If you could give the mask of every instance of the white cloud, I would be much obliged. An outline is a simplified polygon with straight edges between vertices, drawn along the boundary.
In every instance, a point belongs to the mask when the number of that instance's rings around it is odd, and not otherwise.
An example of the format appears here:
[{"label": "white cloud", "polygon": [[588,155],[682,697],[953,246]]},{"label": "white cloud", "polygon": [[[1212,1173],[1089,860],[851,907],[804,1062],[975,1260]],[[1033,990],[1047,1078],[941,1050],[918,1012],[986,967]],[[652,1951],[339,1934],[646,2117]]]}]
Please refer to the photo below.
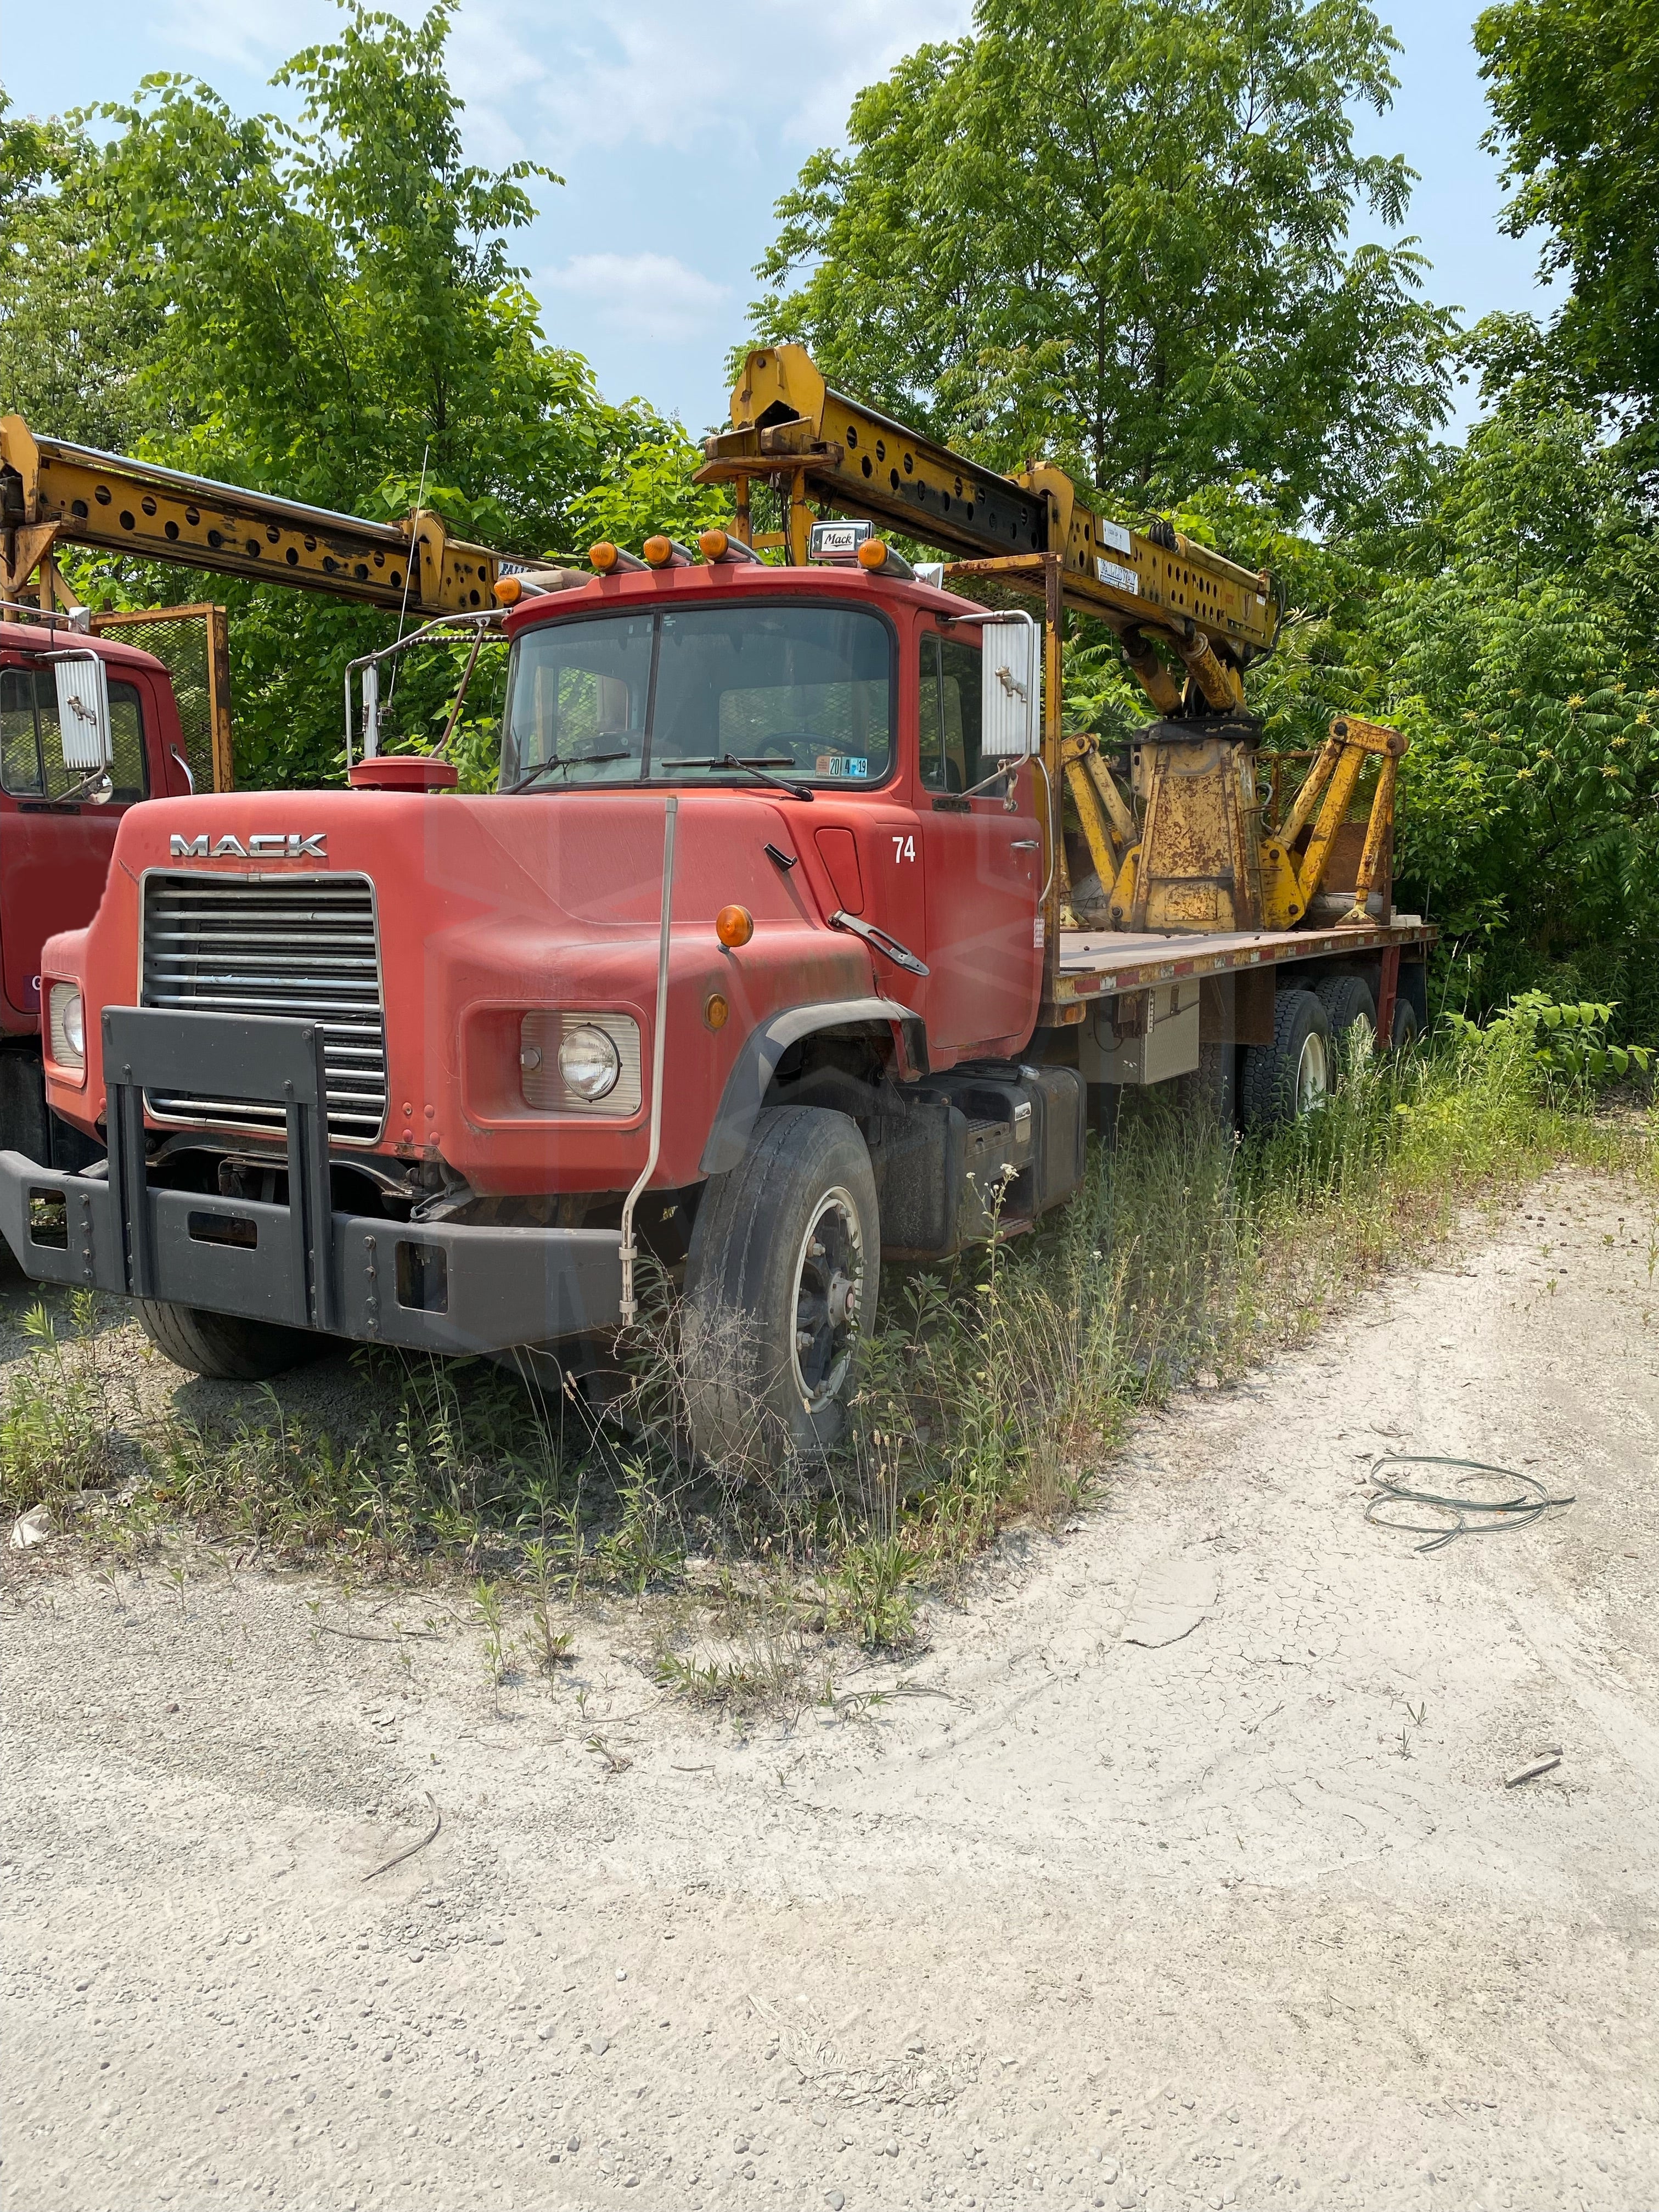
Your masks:
[{"label": "white cloud", "polygon": [[325,0],[167,0],[152,27],[155,40],[208,62],[217,62],[264,76],[289,55],[307,45],[328,39],[338,27],[338,11]]},{"label": "white cloud", "polygon": [[597,326],[622,337],[660,343],[679,343],[706,334],[715,324],[730,297],[730,289],[671,256],[644,251],[631,255],[605,252],[576,256],[562,268],[544,272],[537,283],[539,295],[545,299],[562,295],[580,303]]},{"label": "white cloud", "polygon": [[[476,158],[503,162],[527,151],[560,168],[562,155],[586,146],[664,149],[684,154],[752,156],[762,142],[806,148],[840,138],[852,97],[921,42],[959,35],[969,28],[972,0],[752,1],[744,19],[730,0],[633,0],[629,8],[599,15],[584,0],[462,0],[449,48],[453,79],[465,101],[468,147]],[[301,46],[336,34],[341,17],[331,0],[163,0],[149,33],[163,47],[263,76]],[[417,19],[424,0],[391,0],[397,13]]]},{"label": "white cloud", "polygon": [[641,145],[708,154],[715,138],[748,147],[775,134],[808,146],[840,137],[853,95],[920,42],[961,34],[969,26],[970,0],[842,0],[832,9],[817,0],[751,0],[744,36],[732,0],[642,0],[601,18],[570,0],[527,0],[516,16],[534,47],[551,62],[538,99],[561,144]]}]

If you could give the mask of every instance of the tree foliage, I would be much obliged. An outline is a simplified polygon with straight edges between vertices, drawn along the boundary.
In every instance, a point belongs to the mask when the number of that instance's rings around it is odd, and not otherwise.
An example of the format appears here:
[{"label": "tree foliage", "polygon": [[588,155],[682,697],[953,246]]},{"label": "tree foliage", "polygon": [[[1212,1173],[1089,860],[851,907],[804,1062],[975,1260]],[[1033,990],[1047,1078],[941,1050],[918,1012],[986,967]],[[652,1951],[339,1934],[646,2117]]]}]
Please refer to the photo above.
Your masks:
[{"label": "tree foliage", "polygon": [[[111,135],[100,144],[83,119],[11,125],[0,143],[0,221],[17,260],[36,248],[33,286],[0,306],[0,399],[55,433],[137,449],[171,465],[352,512],[393,517],[423,501],[461,532],[519,556],[563,550],[584,530],[596,486],[646,477],[683,495],[690,449],[678,427],[639,402],[608,405],[580,355],[549,343],[509,243],[534,212],[528,188],[552,173],[522,162],[495,173],[465,161],[445,51],[455,0],[441,0],[413,24],[347,0],[339,36],[296,53],[274,80],[301,95],[297,121],[235,115],[208,87],[170,75],[147,78],[132,100],[100,111]],[[344,661],[387,638],[384,615],[304,593],[124,563],[83,566],[90,595],[132,604],[210,595],[230,605],[238,777],[255,783],[313,780],[331,771],[341,742],[337,703]],[[399,678],[392,729],[428,729],[452,689],[446,667]],[[106,380],[78,410],[65,391],[85,353],[96,351]],[[62,341],[52,334],[63,301],[91,303]]]},{"label": "tree foliage", "polygon": [[[1650,469],[1659,415],[1659,7],[1653,0],[1504,0],[1480,15],[1474,34],[1495,120],[1487,142],[1502,150],[1515,191],[1504,216],[1504,228],[1516,237],[1543,228],[1542,269],[1570,280],[1570,292],[1549,332],[1543,361],[1587,397],[1610,401],[1647,432],[1643,447]],[[1536,328],[1528,321],[1513,321],[1498,332],[1499,378],[1538,353]]]},{"label": "tree foliage", "polygon": [[82,127],[60,120],[10,117],[8,96],[0,89],[0,410],[20,411],[70,441],[115,449],[129,449],[149,428],[148,393],[139,389],[138,370],[156,344],[158,318],[152,297],[109,244],[89,185],[97,166],[95,150]]},{"label": "tree foliage", "polygon": [[1443,415],[1449,318],[1419,297],[1421,262],[1411,245],[1348,246],[1346,229],[1362,211],[1398,225],[1413,178],[1403,161],[1356,153],[1351,110],[1387,106],[1395,40],[1358,0],[978,0],[971,39],[921,48],[854,103],[848,153],[818,152],[779,205],[780,233],[759,272],[773,287],[754,312],[764,338],[805,338],[828,374],[1004,468],[1041,449],[1107,491],[1159,506],[1195,483],[1250,476],[1287,512],[1339,517],[1373,509],[1401,459]]}]

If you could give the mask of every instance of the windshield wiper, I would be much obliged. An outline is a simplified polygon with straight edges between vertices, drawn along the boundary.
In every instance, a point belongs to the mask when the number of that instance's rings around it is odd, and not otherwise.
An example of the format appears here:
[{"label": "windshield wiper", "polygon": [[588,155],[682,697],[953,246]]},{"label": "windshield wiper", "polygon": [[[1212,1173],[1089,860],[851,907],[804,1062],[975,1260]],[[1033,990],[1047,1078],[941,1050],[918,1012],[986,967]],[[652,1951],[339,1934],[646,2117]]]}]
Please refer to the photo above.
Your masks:
[{"label": "windshield wiper", "polygon": [[794,786],[782,777],[770,772],[758,759],[741,757],[728,752],[719,757],[684,757],[654,763],[665,769],[727,767],[747,772],[793,799],[811,803],[816,799],[811,790]]},{"label": "windshield wiper", "polygon": [[585,756],[556,757],[544,763],[508,787],[508,795],[520,792],[556,769],[564,769],[579,765],[601,764],[632,758],[632,755],[626,750]]}]

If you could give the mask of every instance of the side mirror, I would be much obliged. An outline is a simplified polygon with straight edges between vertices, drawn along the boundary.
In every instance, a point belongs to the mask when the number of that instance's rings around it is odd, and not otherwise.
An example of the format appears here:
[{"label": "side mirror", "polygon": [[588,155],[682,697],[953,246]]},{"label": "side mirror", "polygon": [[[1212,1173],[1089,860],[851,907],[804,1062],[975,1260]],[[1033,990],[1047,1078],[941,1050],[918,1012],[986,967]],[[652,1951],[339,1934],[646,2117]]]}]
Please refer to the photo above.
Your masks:
[{"label": "side mirror", "polygon": [[1010,619],[986,621],[982,633],[981,687],[981,753],[986,759],[1019,761],[1030,757],[1040,749],[1040,681],[1037,662],[1037,627],[1029,616]]},{"label": "side mirror", "polygon": [[110,703],[106,665],[100,657],[89,653],[60,657],[54,661],[58,723],[63,763],[65,769],[83,777],[111,768],[113,757]]}]

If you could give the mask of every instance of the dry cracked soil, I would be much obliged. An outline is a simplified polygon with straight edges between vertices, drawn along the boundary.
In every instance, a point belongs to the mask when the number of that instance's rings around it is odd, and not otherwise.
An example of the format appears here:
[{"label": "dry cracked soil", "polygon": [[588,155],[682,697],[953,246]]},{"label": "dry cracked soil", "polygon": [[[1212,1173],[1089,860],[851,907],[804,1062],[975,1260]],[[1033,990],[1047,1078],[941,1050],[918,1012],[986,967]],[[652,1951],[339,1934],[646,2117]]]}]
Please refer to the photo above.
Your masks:
[{"label": "dry cracked soil", "polygon": [[[476,1626],[420,1626],[422,1604],[252,1571],[93,1579],[51,1545],[8,1559],[3,1644],[4,2138],[0,2197],[6,2207],[711,2208],[1082,2207],[1646,2208],[1659,2203],[1659,1296],[1652,1202],[1627,1187],[1559,1176],[1429,1269],[1387,1280],[1304,1349],[1145,1422],[1086,1511],[1061,1533],[1011,1539],[956,1602],[930,1604],[924,1652],[844,1677],[836,1702],[733,1725],[660,1691],[641,1665],[636,1621],[586,1613],[559,1680],[489,1686]],[[1424,1553],[1364,1519],[1370,1462],[1386,1451],[1464,1455],[1537,1474],[1576,1501],[1530,1527]],[[1505,1779],[1556,1746],[1559,1765],[1513,1787]]]}]

